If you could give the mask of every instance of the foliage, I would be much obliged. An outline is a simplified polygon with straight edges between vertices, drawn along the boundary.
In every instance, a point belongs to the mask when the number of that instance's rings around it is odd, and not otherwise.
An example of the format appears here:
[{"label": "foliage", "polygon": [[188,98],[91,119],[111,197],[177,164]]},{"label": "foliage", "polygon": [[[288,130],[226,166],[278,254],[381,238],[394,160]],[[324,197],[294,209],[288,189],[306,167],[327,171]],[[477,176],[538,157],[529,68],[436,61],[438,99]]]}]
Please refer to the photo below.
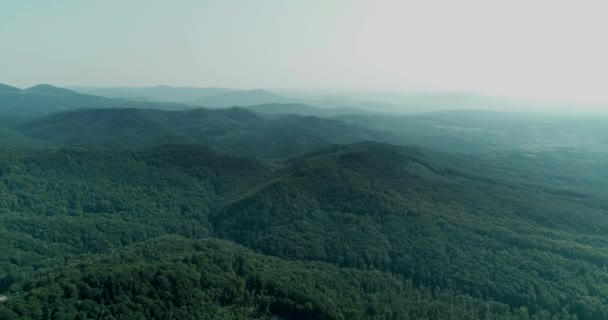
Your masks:
[{"label": "foliage", "polygon": [[[535,163],[514,156],[506,163],[480,157],[436,153],[413,147],[398,147],[368,142],[342,146],[333,146],[299,158],[272,163],[218,153],[201,146],[168,146],[138,151],[100,149],[88,147],[36,150],[3,150],[0,156],[0,293],[9,299],[0,304],[1,319],[85,319],[92,318],[149,319],[279,318],[300,319],[604,319],[608,318],[606,274],[608,243],[604,235],[608,219],[597,189],[601,184],[586,185],[582,179],[569,190],[566,184],[552,185],[551,174],[569,179],[579,171],[530,173],[526,182],[521,173],[536,171]],[[522,166],[518,172],[508,170],[518,163]]]}]

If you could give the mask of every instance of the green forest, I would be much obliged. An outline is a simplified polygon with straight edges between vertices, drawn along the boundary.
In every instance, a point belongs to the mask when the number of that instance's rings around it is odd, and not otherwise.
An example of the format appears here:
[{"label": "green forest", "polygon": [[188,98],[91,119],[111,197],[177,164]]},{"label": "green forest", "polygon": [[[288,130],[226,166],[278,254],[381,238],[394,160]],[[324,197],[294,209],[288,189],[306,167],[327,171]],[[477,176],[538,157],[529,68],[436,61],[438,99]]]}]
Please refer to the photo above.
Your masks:
[{"label": "green forest", "polygon": [[[372,114],[353,109],[322,109],[300,104],[266,104],[218,109],[198,108],[182,104],[98,97],[42,84],[26,90],[0,85],[0,319],[463,319],[608,320],[608,177],[604,118],[541,116],[481,111],[454,111],[405,116]],[[189,98],[201,90],[186,89],[177,92]]]},{"label": "green forest", "polygon": [[[373,142],[331,146],[303,156],[275,162],[230,155],[201,146],[176,145],[137,150],[117,150],[87,146],[46,149],[3,149],[0,161],[0,251],[0,293],[7,298],[0,305],[1,319],[500,319],[606,319],[608,315],[606,273],[608,242],[603,234],[608,223],[604,194],[592,192],[589,184],[568,184],[569,188],[548,182],[547,172],[540,172],[526,156],[498,162],[474,155],[440,153],[416,147],[401,147]],[[571,179],[578,171],[555,172],[553,179]],[[558,166],[562,160],[551,153],[542,162]],[[522,170],[511,175],[508,166],[518,163]]]},{"label": "green forest", "polygon": [[608,320],[608,41],[608,1],[366,0],[0,0],[0,320]]}]

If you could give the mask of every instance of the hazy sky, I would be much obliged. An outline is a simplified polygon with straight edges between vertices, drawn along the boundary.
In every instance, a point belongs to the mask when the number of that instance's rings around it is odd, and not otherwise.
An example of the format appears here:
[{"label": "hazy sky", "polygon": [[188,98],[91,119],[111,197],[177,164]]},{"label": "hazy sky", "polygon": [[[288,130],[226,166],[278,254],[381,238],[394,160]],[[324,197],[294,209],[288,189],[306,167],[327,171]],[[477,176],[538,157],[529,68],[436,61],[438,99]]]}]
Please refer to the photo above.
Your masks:
[{"label": "hazy sky", "polygon": [[0,0],[0,82],[24,87],[39,83],[62,85],[139,85],[220,86],[251,88],[326,88],[392,90],[463,90],[506,95],[603,100],[608,101],[608,33],[607,1],[466,0],[420,1],[394,0],[117,0],[84,1],[80,0]]}]

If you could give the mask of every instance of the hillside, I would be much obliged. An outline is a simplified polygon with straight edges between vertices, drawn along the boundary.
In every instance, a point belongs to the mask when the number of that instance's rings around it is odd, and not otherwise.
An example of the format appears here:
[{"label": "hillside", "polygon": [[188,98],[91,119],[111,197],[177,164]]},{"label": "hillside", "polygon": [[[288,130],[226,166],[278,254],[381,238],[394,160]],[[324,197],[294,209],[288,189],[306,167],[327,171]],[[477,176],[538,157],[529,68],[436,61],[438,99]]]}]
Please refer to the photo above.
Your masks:
[{"label": "hillside", "polygon": [[245,106],[272,103],[288,103],[293,102],[293,99],[289,98],[261,89],[257,89],[253,90],[242,90],[203,97],[203,98],[192,101],[190,104],[215,108],[221,108],[237,106]]},{"label": "hillside", "polygon": [[272,103],[286,103],[295,102],[295,99],[290,98],[261,89],[250,90],[222,88],[177,87],[165,86],[154,86],[152,87],[70,87],[75,91],[86,94],[96,95],[111,98],[141,99],[153,102],[170,102],[186,104],[202,107],[220,108],[224,108],[236,106],[245,106]]},{"label": "hillside", "polygon": [[568,113],[572,111],[572,105],[576,104],[578,109],[595,112],[601,112],[606,106],[599,103],[545,101],[541,100],[508,98],[499,96],[494,96],[471,92],[432,92],[403,92],[352,90],[332,90],[328,89],[316,90],[288,89],[257,89],[253,90],[210,87],[175,87],[162,85],[149,87],[69,87],[67,88],[81,93],[114,98],[140,99],[156,102],[173,102],[208,107],[226,107],[276,103],[291,103],[306,104],[314,107],[337,109],[352,107],[370,112],[381,113],[411,114],[452,110],[483,110],[488,111],[545,112],[553,110],[562,113]]},{"label": "hillside", "polygon": [[302,154],[335,143],[349,143],[366,140],[388,141],[392,136],[377,131],[335,120],[291,115],[272,118],[263,117],[241,108],[217,109],[216,110],[198,109],[174,112],[149,109],[85,109],[53,114],[18,124],[14,129],[27,136],[65,145],[91,145],[126,149],[131,148],[142,149],[147,147],[168,144],[201,144],[232,153],[268,158],[284,158]]},{"label": "hillside", "polygon": [[111,99],[92,95],[77,93],[77,92],[44,84],[25,89],[24,90],[4,85],[0,85],[0,117],[27,117],[44,115],[56,112],[86,108],[155,108],[173,110],[187,109],[192,107],[173,103],[160,103],[131,101],[118,99]]},{"label": "hillside", "polygon": [[54,142],[42,139],[37,139],[23,134],[18,131],[8,128],[9,127],[0,126],[0,146],[5,147],[37,148],[58,146],[60,144]]},{"label": "hillside", "polygon": [[466,110],[449,111],[425,113],[407,116],[398,116],[371,114],[346,115],[338,116],[334,119],[376,130],[390,131],[402,137],[404,142],[438,150],[452,152],[484,153],[517,149],[534,152],[551,151],[568,149],[573,150],[579,149],[606,152],[608,148],[608,136],[604,129],[608,123],[608,117],[604,116],[546,114]]},{"label": "hillside", "polygon": [[155,86],[151,87],[69,87],[69,89],[82,93],[112,98],[142,99],[154,102],[170,102],[187,104],[205,97],[218,95],[236,91],[236,89],[220,88],[175,87],[168,86]]},{"label": "hillside", "polygon": [[[37,318],[50,314],[69,314],[93,317],[102,313],[116,317],[155,317],[178,318],[215,313],[228,317],[343,319],[383,318],[540,319],[604,319],[608,314],[603,268],[608,261],[608,244],[603,235],[608,223],[605,209],[593,194],[580,190],[572,194],[530,174],[529,183],[485,173],[510,169],[484,158],[438,153],[416,148],[367,142],[332,147],[284,162],[271,163],[217,153],[201,146],[169,146],[139,151],[103,150],[85,147],[50,150],[4,150],[0,162],[0,213],[0,253],[0,293],[9,297],[0,307],[0,312],[6,319]],[[476,172],[469,165],[476,162],[486,169]]]},{"label": "hillside", "polygon": [[[292,163],[278,179],[234,202],[212,219],[217,234],[264,253],[296,260],[326,261],[345,267],[385,270],[402,275],[420,285],[451,289],[476,297],[487,297],[506,304],[538,311],[542,309],[558,312],[560,306],[574,306],[579,304],[579,286],[584,277],[600,278],[608,256],[602,231],[608,223],[604,211],[577,198],[484,177],[454,169],[458,164],[454,163],[449,167],[438,167],[434,153],[366,143],[328,150]],[[602,299],[596,300],[592,318],[600,319],[608,311],[601,309]],[[587,283],[589,292],[601,292],[604,285]],[[585,270],[576,271],[572,269],[574,265]]]},{"label": "hillside", "polygon": [[40,318],[50,314],[66,319],[115,317],[129,319],[182,319],[191,317],[225,319],[366,319],[372,317],[379,319],[408,319],[413,318],[436,319],[482,317],[497,319],[522,319],[529,313],[524,309],[518,310],[513,317],[501,303],[482,301],[468,296],[419,287],[394,275],[371,270],[342,269],[328,264],[287,261],[258,254],[229,242],[214,239],[190,240],[174,236],[165,236],[121,249],[112,254],[75,261],[69,264],[59,273],[48,275],[40,274],[23,284],[23,288],[34,288],[35,294],[29,293],[9,298],[5,304],[0,304],[0,315],[4,319]]},{"label": "hillside", "polygon": [[271,103],[267,104],[263,104],[247,106],[245,108],[256,113],[272,115],[291,114],[322,117],[331,117],[343,115],[366,114],[370,112],[361,109],[353,108],[319,108],[299,103]]},{"label": "hillside", "polygon": [[21,89],[7,85],[3,84],[0,83],[0,92],[6,93],[9,92],[17,92],[21,91]]}]

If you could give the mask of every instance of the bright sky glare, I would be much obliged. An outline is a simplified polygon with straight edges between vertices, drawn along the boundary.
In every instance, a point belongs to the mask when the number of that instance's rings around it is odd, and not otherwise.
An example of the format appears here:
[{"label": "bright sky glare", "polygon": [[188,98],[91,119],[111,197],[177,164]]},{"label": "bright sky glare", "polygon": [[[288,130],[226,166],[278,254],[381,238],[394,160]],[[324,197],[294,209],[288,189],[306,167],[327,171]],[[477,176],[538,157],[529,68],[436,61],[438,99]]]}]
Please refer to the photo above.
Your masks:
[{"label": "bright sky glare", "polygon": [[131,85],[221,86],[247,88],[323,88],[389,90],[461,90],[502,95],[608,101],[608,43],[605,39],[608,28],[608,2],[589,0],[458,0],[308,0],[302,1],[254,0],[115,0],[93,1],[67,0],[1,0],[0,5],[0,82],[24,87],[39,83],[62,85]]}]

